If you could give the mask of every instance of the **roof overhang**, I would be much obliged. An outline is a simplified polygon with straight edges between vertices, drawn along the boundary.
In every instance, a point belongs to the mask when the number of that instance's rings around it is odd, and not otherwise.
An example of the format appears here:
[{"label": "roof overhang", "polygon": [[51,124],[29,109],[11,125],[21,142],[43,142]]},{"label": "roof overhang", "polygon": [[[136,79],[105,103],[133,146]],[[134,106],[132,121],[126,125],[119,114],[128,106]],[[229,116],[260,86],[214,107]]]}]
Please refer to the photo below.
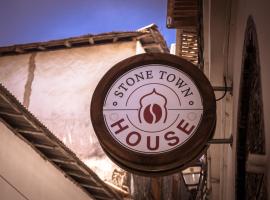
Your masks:
[{"label": "roof overhang", "polygon": [[134,41],[139,40],[142,44],[142,45],[146,52],[161,52],[168,53],[169,51],[166,42],[163,37],[159,31],[157,26],[153,24],[142,28],[136,31],[126,32],[115,32],[105,33],[94,35],[89,34],[81,36],[62,39],[49,41],[45,42],[40,42],[25,44],[18,44],[10,46],[0,47],[0,56],[11,55],[15,55],[36,52],[50,51],[53,50],[66,49],[79,47],[99,45],[112,43]]},{"label": "roof overhang", "polygon": [[27,143],[39,154],[63,173],[72,181],[87,193],[88,193],[91,198],[107,200],[115,199],[119,200],[123,199],[123,193],[119,192],[112,188],[104,182],[89,168],[68,148],[51,132],[36,118],[23,106],[20,103],[11,93],[0,84],[0,119],[10,130]]}]

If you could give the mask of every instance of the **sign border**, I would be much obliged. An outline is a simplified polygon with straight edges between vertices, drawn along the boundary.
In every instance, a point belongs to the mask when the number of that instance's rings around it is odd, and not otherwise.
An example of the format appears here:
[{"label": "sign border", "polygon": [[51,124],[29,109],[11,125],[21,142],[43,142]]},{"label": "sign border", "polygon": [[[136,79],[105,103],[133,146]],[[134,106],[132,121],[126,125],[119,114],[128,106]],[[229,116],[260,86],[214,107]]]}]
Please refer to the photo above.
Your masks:
[{"label": "sign border", "polygon": [[[133,56],[122,61],[113,66],[103,77],[98,84],[95,90],[92,98],[90,111],[93,128],[104,151],[114,162],[123,168],[134,173],[145,175],[159,175],[172,173],[184,167],[197,158],[206,150],[208,146],[207,141],[212,138],[215,130],[216,120],[216,103],[213,89],[210,83],[203,73],[196,66],[181,58],[170,54],[158,53],[146,53]],[[130,150],[119,144],[119,142],[114,139],[109,132],[103,118],[103,109],[104,101],[109,90],[116,80],[126,72],[137,67],[151,64],[160,64],[175,68],[180,70],[187,74],[192,80],[198,89],[202,98],[203,110],[203,115],[201,119],[201,122],[191,137],[182,145],[176,149],[158,154],[143,154]]]}]

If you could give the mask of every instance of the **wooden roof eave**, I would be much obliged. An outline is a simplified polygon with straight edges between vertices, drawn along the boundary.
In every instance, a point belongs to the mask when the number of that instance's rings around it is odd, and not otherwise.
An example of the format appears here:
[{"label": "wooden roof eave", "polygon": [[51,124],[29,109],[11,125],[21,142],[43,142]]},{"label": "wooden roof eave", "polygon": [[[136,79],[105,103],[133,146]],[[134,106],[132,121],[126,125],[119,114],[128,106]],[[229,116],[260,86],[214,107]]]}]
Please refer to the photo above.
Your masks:
[{"label": "wooden roof eave", "polygon": [[122,196],[115,191],[104,182],[89,168],[67,147],[51,132],[21,104],[19,102],[5,87],[0,84],[0,119],[9,129],[26,142],[40,155],[51,163],[67,177],[86,192],[88,193],[91,198],[98,199],[114,199],[121,200]]}]

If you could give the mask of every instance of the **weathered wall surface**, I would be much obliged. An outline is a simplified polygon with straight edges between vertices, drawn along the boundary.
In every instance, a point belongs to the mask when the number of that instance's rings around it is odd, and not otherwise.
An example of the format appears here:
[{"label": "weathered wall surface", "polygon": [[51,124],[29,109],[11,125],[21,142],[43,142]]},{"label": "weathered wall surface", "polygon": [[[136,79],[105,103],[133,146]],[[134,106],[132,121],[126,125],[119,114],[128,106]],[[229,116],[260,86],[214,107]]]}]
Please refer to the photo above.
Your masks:
[{"label": "weathered wall surface", "polygon": [[32,199],[45,200],[61,200],[59,199],[72,200],[76,199],[85,200],[91,200],[90,196],[70,180],[54,166],[49,162],[43,159],[38,153],[34,151],[32,147],[18,137],[0,121],[0,187],[0,200],[28,200]]},{"label": "weathered wall surface", "polygon": [[[264,116],[264,126],[267,163],[266,169],[267,178],[268,196],[270,189],[270,136],[269,132],[270,128],[270,102],[269,83],[270,67],[269,69],[270,59],[269,55],[270,49],[270,26],[266,19],[270,18],[269,10],[270,2],[266,0],[259,1],[245,0],[238,0],[216,1],[206,0],[204,3],[204,33],[205,49],[204,56],[206,73],[213,85],[224,85],[222,76],[226,76],[228,85],[232,83],[233,89],[233,94],[227,94],[225,98],[217,103],[218,107],[217,111],[218,117],[218,121],[215,138],[227,138],[233,135],[233,145],[211,145],[209,152],[211,167],[209,170],[210,177],[208,185],[211,190],[213,199],[235,199],[235,195],[236,155],[237,133],[239,109],[239,100],[241,85],[241,76],[243,76],[243,52],[246,27],[249,16],[253,16],[252,17],[256,26],[258,43],[258,50],[260,69]],[[216,92],[218,98],[221,96],[222,92]]]},{"label": "weathered wall surface", "polygon": [[[267,0],[258,1],[246,0],[239,0],[233,4],[233,8],[235,12],[235,17],[233,21],[232,33],[231,50],[232,54],[231,59],[231,71],[233,71],[234,96],[235,101],[234,106],[233,120],[234,124],[232,132],[235,133],[237,132],[237,121],[239,102],[240,80],[243,73],[243,65],[242,63],[243,59],[243,55],[244,39],[247,22],[249,16],[252,16],[256,27],[258,43],[258,51],[260,67],[260,73],[261,79],[263,107],[265,140],[266,142],[265,146],[266,148],[266,164],[265,171],[266,169],[267,182],[266,184],[268,192],[268,196],[269,198],[270,186],[270,145],[270,95],[269,88],[270,80],[269,82],[270,70],[270,58],[269,54],[270,50],[270,28],[268,20],[270,19],[270,12],[269,14],[270,2]],[[226,199],[232,199],[231,197]]]},{"label": "weathered wall surface", "polygon": [[[227,57],[228,51],[228,47],[227,43],[229,23],[228,18],[230,15],[230,1],[216,1],[206,0],[204,3],[204,56],[205,65],[204,72],[213,86],[224,86],[224,76],[226,79],[228,86],[232,86],[232,77],[228,73]],[[226,189],[227,180],[231,178],[231,173],[228,177],[227,170],[231,166],[232,154],[232,149],[230,145],[226,144],[224,145],[220,144],[218,145],[214,144],[209,147],[207,154],[208,164],[208,187],[211,199],[223,199],[223,195],[231,195]],[[232,134],[231,130],[232,126],[231,119],[232,121],[232,110],[233,98],[229,91],[224,98],[217,101],[217,123],[214,138],[229,138]],[[215,91],[216,99],[222,97],[224,93],[223,91]]]},{"label": "weathered wall surface", "polygon": [[0,82],[4,84],[8,88],[11,93],[16,95],[17,99],[22,102],[23,102],[24,94],[24,89],[27,81],[29,64],[30,58],[30,53],[25,55],[0,57]]},{"label": "weathered wall surface", "polygon": [[103,167],[101,175],[107,171],[109,175],[112,170],[112,164],[103,161],[107,159],[100,147],[92,127],[90,116],[90,101],[95,88],[102,76],[116,63],[136,53],[136,41],[129,42],[115,43],[103,45],[96,45],[88,47],[83,47],[44,52],[28,55],[8,56],[0,57],[0,81],[42,122],[83,160],[88,160],[88,164],[95,170],[100,169],[100,163]]}]

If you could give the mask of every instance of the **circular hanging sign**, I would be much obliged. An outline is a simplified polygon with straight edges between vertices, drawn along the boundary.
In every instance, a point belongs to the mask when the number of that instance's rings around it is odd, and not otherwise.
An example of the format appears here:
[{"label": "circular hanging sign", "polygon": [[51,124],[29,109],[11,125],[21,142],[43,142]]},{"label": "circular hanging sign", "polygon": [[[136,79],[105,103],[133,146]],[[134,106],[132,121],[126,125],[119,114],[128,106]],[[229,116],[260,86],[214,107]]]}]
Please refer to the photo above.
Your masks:
[{"label": "circular hanging sign", "polygon": [[145,175],[159,175],[172,173],[182,168],[200,156],[207,147],[207,142],[212,136],[215,130],[216,116],[216,105],[213,90],[209,82],[202,72],[194,65],[176,56],[158,53],[142,54],[131,57],[117,64],[110,70],[105,75],[99,83],[93,95],[91,106],[91,118],[94,129],[102,147],[108,156],[119,165],[129,171]]}]

